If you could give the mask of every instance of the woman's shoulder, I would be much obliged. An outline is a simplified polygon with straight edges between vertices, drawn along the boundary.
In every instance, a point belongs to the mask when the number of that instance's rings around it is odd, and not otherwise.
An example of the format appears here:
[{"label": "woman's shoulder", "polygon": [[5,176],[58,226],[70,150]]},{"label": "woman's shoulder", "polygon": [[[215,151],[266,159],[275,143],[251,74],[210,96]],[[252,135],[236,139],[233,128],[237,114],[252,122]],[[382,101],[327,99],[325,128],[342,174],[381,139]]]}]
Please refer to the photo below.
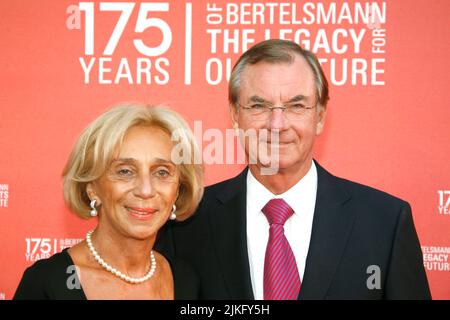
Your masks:
[{"label": "woman's shoulder", "polygon": [[169,256],[164,256],[168,261],[171,267],[174,280],[174,284],[175,300],[199,299],[200,282],[197,274],[190,264],[184,260],[176,256],[171,256],[167,255]]},{"label": "woman's shoulder", "polygon": [[37,261],[32,265],[25,270],[24,275],[29,277],[33,281],[45,280],[50,279],[62,274],[66,274],[68,268],[73,264],[67,252],[67,248],[61,252],[57,253],[46,259],[42,259]]},{"label": "woman's shoulder", "polygon": [[46,273],[56,271],[62,267],[72,264],[71,258],[68,253],[68,249],[64,249],[64,250],[49,257],[50,258],[42,259],[37,261],[27,269],[33,272]]},{"label": "woman's shoulder", "polygon": [[177,274],[177,276],[190,278],[191,277],[196,278],[197,276],[196,272],[194,270],[190,264],[184,260],[178,257],[174,256],[165,257],[168,259],[172,269],[172,272]]},{"label": "woman's shoulder", "polygon": [[[58,299],[58,294],[67,290],[79,287],[79,282],[76,273],[76,269],[66,249],[61,252],[55,254],[49,258],[36,261],[33,265],[27,268],[24,273],[14,296],[14,299]],[[61,298],[65,298],[64,294]]]}]

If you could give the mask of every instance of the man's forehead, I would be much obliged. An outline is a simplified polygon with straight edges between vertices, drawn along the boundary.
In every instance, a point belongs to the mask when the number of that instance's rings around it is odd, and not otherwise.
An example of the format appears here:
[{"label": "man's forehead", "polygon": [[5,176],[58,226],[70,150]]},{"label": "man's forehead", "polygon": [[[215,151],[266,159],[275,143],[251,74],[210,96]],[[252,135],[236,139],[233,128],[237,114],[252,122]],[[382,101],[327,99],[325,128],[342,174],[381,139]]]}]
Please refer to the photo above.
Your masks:
[{"label": "man's forehead", "polygon": [[275,74],[268,69],[269,72],[265,73],[250,73],[242,78],[240,90],[241,99],[248,100],[264,100],[271,101],[278,98],[283,101],[294,100],[309,100],[315,96],[315,81],[312,74],[306,75],[301,75],[291,70],[287,72],[278,72]]},{"label": "man's forehead", "polygon": [[282,83],[287,82],[314,82],[314,73],[311,67],[303,57],[297,57],[293,62],[270,62],[262,61],[252,65],[248,65],[242,70],[241,77],[241,86],[246,82],[252,82],[269,81]]},{"label": "man's forehead", "polygon": [[313,74],[312,68],[306,59],[302,56],[297,54],[293,54],[293,59],[289,61],[282,60],[278,61],[264,60],[258,61],[257,63],[251,64],[246,65],[242,71],[243,76],[246,72],[250,73],[254,70],[281,69],[300,69],[304,72],[307,72]]}]

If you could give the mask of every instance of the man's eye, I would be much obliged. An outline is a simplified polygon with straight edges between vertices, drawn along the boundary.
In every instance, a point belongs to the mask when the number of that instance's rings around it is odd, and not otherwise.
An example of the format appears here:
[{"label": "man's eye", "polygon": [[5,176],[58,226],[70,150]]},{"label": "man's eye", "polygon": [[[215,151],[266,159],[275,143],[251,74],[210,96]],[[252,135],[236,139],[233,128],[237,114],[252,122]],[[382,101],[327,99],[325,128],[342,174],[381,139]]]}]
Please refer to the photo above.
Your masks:
[{"label": "man's eye", "polygon": [[251,105],[251,108],[256,110],[259,109],[265,109],[266,107],[265,105],[261,104],[253,104],[255,105]]},{"label": "man's eye", "polygon": [[306,107],[302,104],[294,104],[289,106],[289,110],[295,112],[302,112],[305,108]]}]

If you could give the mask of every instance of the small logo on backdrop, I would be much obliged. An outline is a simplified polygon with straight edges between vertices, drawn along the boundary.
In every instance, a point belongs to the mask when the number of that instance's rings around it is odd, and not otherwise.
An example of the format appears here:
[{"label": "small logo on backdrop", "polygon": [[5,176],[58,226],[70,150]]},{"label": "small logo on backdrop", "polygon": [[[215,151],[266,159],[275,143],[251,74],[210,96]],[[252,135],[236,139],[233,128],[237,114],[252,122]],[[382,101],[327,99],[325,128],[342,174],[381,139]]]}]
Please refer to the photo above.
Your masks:
[{"label": "small logo on backdrop", "polygon": [[377,265],[371,265],[367,267],[366,272],[369,276],[367,279],[366,284],[368,289],[371,290],[377,289],[381,289],[381,271],[379,266]]},{"label": "small logo on backdrop", "polygon": [[438,210],[439,214],[450,215],[450,190],[440,190],[437,192],[439,196],[439,201]]},{"label": "small logo on backdrop", "polygon": [[449,257],[450,251],[450,247],[430,246],[422,246],[423,259],[424,261],[424,266],[427,271],[439,271],[446,272],[450,271]]},{"label": "small logo on backdrop", "polygon": [[3,207],[8,207],[9,191],[9,185],[7,184],[0,184],[0,208]]},{"label": "small logo on backdrop", "polygon": [[59,239],[53,238],[26,238],[26,250],[25,257],[27,262],[33,262],[42,259],[48,258],[54,254],[63,250],[66,248],[71,247],[82,241],[84,239],[77,239],[65,238]]},{"label": "small logo on backdrop", "polygon": [[0,300],[5,300],[5,293],[1,293],[0,291]]}]

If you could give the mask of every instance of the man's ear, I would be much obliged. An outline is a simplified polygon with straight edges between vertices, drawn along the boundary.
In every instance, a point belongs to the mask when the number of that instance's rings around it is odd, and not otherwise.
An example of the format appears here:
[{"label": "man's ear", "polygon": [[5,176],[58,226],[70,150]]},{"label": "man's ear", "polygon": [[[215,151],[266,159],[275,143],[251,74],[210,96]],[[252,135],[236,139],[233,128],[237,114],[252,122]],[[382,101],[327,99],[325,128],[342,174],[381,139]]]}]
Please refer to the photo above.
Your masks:
[{"label": "man's ear", "polygon": [[233,128],[237,134],[239,128],[238,121],[238,114],[239,112],[236,105],[230,104],[230,109],[229,107],[231,121],[232,123]]},{"label": "man's ear", "polygon": [[318,120],[316,130],[316,135],[320,135],[323,132],[326,120],[327,112],[327,107],[325,106],[318,105]]}]

